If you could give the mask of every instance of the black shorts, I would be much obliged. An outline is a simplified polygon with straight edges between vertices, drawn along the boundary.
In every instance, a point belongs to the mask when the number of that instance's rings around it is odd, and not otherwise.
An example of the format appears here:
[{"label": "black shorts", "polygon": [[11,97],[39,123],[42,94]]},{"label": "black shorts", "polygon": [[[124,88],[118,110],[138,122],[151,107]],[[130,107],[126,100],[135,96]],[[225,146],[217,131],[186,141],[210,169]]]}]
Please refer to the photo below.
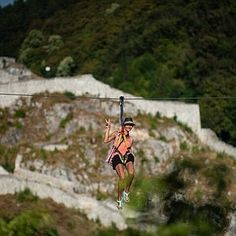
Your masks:
[{"label": "black shorts", "polygon": [[115,154],[113,158],[112,159],[112,166],[115,171],[116,166],[119,164],[123,164],[125,166],[129,161],[130,163],[130,161],[134,163],[134,155],[131,153],[126,154],[127,156],[127,158],[125,162],[122,162],[121,158],[119,154]]}]

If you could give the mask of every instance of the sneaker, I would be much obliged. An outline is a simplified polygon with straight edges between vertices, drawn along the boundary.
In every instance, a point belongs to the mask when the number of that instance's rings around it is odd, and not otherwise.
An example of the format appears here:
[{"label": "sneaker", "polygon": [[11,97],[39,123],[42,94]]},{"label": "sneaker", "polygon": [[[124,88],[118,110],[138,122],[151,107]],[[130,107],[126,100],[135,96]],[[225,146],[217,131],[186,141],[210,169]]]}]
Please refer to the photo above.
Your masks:
[{"label": "sneaker", "polygon": [[122,209],[123,205],[122,207],[123,203],[122,198],[121,200],[117,200],[117,207],[118,209]]},{"label": "sneaker", "polygon": [[128,193],[125,191],[123,191],[122,194],[122,198],[125,202],[129,202],[130,201],[129,197],[129,193]]}]

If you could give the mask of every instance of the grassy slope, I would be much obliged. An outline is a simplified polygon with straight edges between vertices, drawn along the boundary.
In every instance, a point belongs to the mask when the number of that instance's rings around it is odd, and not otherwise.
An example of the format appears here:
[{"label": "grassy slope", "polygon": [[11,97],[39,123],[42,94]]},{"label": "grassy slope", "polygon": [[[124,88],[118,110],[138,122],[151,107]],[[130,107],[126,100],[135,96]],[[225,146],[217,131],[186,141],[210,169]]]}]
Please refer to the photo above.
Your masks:
[{"label": "grassy slope", "polygon": [[4,219],[6,222],[10,222],[23,214],[28,212],[32,212],[33,214],[38,212],[43,213],[39,218],[43,219],[43,216],[51,218],[49,226],[57,231],[60,236],[74,235],[75,236],[80,232],[80,235],[94,235],[96,231],[100,228],[99,224],[89,221],[84,215],[73,209],[66,208],[62,205],[56,203],[49,199],[41,200],[28,197],[32,194],[28,194],[24,194],[24,198],[22,198],[23,194],[13,195],[8,195],[0,196],[0,201],[1,211],[0,218]]}]

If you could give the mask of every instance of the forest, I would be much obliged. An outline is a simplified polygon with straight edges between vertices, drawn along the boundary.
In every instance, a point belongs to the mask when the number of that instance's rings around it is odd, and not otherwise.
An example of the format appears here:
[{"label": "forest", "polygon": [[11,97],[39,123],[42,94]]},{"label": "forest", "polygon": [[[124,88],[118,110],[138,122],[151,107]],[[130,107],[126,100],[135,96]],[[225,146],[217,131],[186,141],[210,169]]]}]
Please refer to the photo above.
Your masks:
[{"label": "forest", "polygon": [[[95,1],[91,0],[40,0],[16,0],[14,4],[0,9],[0,55],[15,57],[19,62],[24,64],[34,72],[48,79],[55,76],[69,76],[88,73],[93,74],[95,78],[122,90],[148,99],[173,100],[198,103],[200,106],[202,126],[213,129],[220,139],[236,147],[236,33],[235,29],[236,21],[236,2],[232,0],[215,1],[211,0],[126,0],[114,2],[110,0]],[[45,66],[50,66],[50,71],[45,70]]]}]

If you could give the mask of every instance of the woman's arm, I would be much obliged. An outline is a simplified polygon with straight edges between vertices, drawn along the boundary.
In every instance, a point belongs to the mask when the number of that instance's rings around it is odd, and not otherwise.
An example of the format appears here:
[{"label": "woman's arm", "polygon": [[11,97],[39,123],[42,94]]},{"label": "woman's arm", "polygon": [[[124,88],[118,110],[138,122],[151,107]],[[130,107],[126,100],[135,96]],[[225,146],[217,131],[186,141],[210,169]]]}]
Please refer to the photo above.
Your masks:
[{"label": "woman's arm", "polygon": [[110,142],[115,139],[116,135],[117,132],[115,131],[111,134],[110,135],[110,130],[111,124],[110,119],[106,120],[105,118],[106,124],[106,125],[104,137],[104,143],[106,143]]}]

